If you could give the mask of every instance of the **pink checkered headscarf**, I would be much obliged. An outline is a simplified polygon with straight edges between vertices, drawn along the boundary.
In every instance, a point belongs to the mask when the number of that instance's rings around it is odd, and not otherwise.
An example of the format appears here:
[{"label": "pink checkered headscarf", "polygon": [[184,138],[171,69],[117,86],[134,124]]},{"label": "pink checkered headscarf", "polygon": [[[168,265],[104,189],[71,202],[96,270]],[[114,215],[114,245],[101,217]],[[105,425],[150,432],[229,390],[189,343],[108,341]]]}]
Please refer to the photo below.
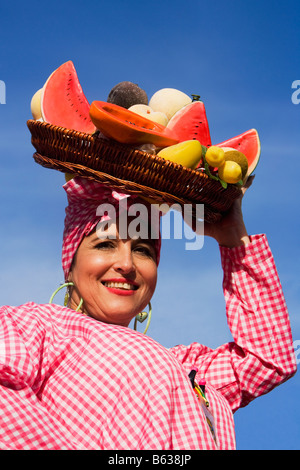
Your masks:
[{"label": "pink checkered headscarf", "polygon": [[[62,263],[65,279],[67,281],[74,256],[83,238],[92,232],[96,227],[98,223],[110,219],[109,213],[106,213],[97,215],[97,208],[102,204],[112,205],[115,209],[116,218],[123,210],[127,210],[133,203],[141,203],[147,206],[150,220],[151,209],[150,205],[136,196],[122,193],[106,185],[80,177],[75,177],[66,183],[63,187],[67,193],[68,203],[65,220],[62,251]],[[160,256],[161,240],[159,227],[160,219],[160,214],[151,220],[153,224],[156,220],[157,226],[154,231],[158,236],[155,240],[156,260],[158,265]]]}]

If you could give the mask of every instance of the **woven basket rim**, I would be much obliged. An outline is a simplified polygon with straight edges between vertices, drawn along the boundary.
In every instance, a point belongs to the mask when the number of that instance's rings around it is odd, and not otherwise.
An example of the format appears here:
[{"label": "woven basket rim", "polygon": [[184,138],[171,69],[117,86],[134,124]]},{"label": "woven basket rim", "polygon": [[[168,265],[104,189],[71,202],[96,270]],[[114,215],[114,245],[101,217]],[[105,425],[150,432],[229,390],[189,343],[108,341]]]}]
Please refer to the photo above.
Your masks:
[{"label": "woven basket rim", "polygon": [[93,134],[87,134],[57,126],[41,121],[28,120],[27,124],[32,136],[31,141],[36,150],[34,157],[36,162],[45,167],[55,169],[67,173],[74,173],[102,182],[106,179],[111,184],[125,187],[132,192],[144,193],[148,197],[159,197],[160,201],[171,201],[188,204],[204,204],[206,211],[213,212],[215,218],[229,209],[232,203],[241,193],[241,188],[230,184],[225,190],[219,182],[208,177],[205,173],[187,168],[157,156]]}]

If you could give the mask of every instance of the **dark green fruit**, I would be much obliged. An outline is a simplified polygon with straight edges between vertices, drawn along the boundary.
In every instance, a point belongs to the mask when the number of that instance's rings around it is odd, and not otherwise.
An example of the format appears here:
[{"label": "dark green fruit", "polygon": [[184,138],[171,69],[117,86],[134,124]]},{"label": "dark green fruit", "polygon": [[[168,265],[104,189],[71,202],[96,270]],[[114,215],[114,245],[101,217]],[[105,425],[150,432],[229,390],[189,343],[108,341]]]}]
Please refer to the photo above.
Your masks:
[{"label": "dark green fruit", "polygon": [[148,105],[148,98],[146,92],[139,87],[138,85],[128,81],[123,81],[113,87],[108,96],[107,101],[108,103],[112,103],[118,105],[127,109],[136,104],[143,104]]}]

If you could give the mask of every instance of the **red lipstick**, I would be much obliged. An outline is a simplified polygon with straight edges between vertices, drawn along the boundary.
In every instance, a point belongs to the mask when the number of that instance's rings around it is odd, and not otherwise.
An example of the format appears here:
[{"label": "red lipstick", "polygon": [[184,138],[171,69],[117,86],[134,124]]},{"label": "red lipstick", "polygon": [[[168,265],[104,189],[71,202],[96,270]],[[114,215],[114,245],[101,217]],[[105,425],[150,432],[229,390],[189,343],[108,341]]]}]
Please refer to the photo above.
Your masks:
[{"label": "red lipstick", "polygon": [[[138,285],[135,281],[129,280],[125,278],[115,278],[111,279],[106,279],[101,281],[105,288],[112,293],[119,295],[126,296],[133,295],[136,290],[137,290],[138,286]],[[124,284],[127,285],[123,287],[120,285],[112,285],[115,284]],[[128,286],[130,286],[133,288],[128,288]]]}]

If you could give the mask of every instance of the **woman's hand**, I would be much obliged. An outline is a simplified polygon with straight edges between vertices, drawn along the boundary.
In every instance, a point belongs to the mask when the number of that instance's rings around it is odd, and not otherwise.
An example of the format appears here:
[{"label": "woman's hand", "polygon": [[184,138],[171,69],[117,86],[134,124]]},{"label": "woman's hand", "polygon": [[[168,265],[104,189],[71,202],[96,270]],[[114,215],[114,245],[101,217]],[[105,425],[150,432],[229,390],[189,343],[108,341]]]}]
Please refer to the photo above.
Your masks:
[{"label": "woman's hand", "polygon": [[242,211],[242,199],[246,191],[252,184],[254,176],[250,176],[245,184],[242,188],[242,196],[235,200],[228,212],[223,216],[221,220],[215,223],[204,223],[204,234],[213,238],[221,245],[231,248],[237,246],[245,245],[251,243],[244,223]]}]

